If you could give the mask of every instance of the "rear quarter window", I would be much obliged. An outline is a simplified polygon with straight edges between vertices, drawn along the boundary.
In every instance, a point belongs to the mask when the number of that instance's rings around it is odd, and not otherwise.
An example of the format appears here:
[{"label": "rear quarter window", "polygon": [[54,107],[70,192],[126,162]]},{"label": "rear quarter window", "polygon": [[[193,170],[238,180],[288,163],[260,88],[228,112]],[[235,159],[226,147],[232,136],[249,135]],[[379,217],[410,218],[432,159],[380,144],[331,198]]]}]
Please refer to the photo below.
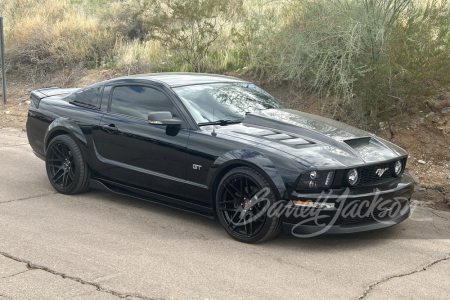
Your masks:
[{"label": "rear quarter window", "polygon": [[66,99],[76,105],[85,105],[94,108],[99,108],[103,90],[103,85],[97,85],[93,86],[90,86],[83,89],[75,92],[69,95]]}]

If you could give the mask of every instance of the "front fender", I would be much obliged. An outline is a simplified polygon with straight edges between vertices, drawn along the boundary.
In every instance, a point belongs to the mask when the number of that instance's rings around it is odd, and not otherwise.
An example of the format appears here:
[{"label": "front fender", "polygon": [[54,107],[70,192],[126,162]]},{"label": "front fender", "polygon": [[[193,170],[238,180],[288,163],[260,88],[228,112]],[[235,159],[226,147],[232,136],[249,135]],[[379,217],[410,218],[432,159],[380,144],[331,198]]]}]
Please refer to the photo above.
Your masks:
[{"label": "front fender", "polygon": [[282,199],[285,195],[286,187],[277,169],[271,160],[263,154],[257,151],[243,149],[241,150],[232,150],[218,157],[214,162],[208,174],[207,181],[208,186],[212,187],[217,177],[228,167],[232,165],[245,165],[259,169],[266,178],[272,184],[274,189],[278,192],[278,199]]},{"label": "front fender", "polygon": [[50,138],[54,132],[59,131],[65,131],[70,135],[77,141],[83,145],[87,146],[87,142],[86,138],[78,124],[74,120],[67,118],[61,117],[54,120],[48,127],[45,133],[44,138],[44,143],[45,147],[44,150],[46,154],[48,143],[50,142]]}]

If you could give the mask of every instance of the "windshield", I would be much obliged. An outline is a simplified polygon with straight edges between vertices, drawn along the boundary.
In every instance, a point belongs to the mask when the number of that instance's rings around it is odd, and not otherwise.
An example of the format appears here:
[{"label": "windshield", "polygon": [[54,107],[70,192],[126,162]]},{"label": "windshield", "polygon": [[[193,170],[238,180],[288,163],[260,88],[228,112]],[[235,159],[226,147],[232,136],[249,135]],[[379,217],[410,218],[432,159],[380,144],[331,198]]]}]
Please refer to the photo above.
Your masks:
[{"label": "windshield", "polygon": [[252,112],[257,110],[261,110],[273,108],[284,108],[283,104],[266,92],[253,84],[242,83],[222,84],[213,84],[195,85],[179,87],[174,89],[177,94],[181,99],[197,122],[202,123],[212,122],[221,120],[238,121],[242,120],[245,116],[246,112]]}]

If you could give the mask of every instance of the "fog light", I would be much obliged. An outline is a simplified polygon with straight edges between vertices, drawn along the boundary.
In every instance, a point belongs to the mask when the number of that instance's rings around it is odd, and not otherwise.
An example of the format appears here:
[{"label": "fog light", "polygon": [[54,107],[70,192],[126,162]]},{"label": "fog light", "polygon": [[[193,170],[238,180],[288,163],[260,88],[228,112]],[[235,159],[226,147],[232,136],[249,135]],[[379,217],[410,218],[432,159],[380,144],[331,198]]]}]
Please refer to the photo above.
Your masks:
[{"label": "fog light", "polygon": [[317,183],[314,181],[310,181],[309,184],[309,188],[312,188],[310,189],[315,188],[317,187]]},{"label": "fog light", "polygon": [[355,186],[358,183],[359,179],[359,175],[357,170],[355,169],[351,169],[348,173],[348,182],[351,186]]},{"label": "fog light", "polygon": [[402,172],[402,162],[399,160],[395,162],[395,174],[396,176],[400,176]]},{"label": "fog light", "polygon": [[333,172],[328,172],[325,182],[325,186],[329,186],[331,185],[331,181],[333,177],[334,172],[333,174]]},{"label": "fog light", "polygon": [[316,171],[312,171],[310,174],[310,178],[313,179],[315,179],[317,175],[317,172]]}]

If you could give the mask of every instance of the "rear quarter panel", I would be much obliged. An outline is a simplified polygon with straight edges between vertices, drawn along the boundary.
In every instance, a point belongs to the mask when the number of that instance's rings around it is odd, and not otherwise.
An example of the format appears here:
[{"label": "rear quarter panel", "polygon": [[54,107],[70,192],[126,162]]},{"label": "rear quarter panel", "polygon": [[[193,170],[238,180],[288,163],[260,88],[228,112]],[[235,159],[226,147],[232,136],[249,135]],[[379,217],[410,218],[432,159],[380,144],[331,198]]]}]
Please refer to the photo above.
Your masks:
[{"label": "rear quarter panel", "polygon": [[92,147],[92,133],[94,126],[98,125],[103,115],[103,111],[85,108],[76,106],[69,103],[56,97],[41,99],[41,101],[38,109],[32,103],[29,109],[27,123],[26,125],[28,138],[31,146],[34,151],[45,156],[47,146],[54,136],[63,132],[72,136],[81,148],[83,155],[90,165],[95,163],[88,148]]}]

